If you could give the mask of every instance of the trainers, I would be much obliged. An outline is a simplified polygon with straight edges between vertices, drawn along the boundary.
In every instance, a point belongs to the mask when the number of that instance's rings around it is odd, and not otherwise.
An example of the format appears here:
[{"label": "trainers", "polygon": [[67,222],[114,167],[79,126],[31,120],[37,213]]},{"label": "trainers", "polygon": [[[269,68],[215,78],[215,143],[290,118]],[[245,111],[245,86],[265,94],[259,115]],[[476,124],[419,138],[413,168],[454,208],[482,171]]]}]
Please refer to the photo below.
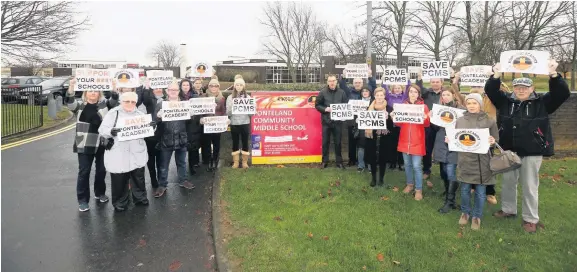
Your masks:
[{"label": "trainers", "polygon": [[422,190],[415,190],[415,195],[414,199],[418,201],[422,200],[423,196],[422,195]]},{"label": "trainers", "polygon": [[362,168],[358,168],[357,171],[359,173],[361,173],[365,170]]},{"label": "trainers", "polygon": [[433,183],[429,181],[426,182],[428,188],[433,188]]},{"label": "trainers", "polygon": [[474,218],[472,219],[471,228],[473,230],[480,230],[480,226],[481,222],[480,218]]},{"label": "trainers", "polygon": [[89,209],[89,204],[87,203],[80,203],[79,206],[79,211],[84,212],[88,211],[90,208]]},{"label": "trainers", "polygon": [[413,190],[414,186],[413,184],[409,184],[403,189],[403,193],[407,194],[411,192]]},{"label": "trainers", "polygon": [[505,211],[500,210],[494,213],[493,214],[494,217],[499,218],[512,218],[516,217],[516,214],[510,214],[503,212]]},{"label": "trainers", "polygon": [[493,205],[497,204],[497,200],[495,196],[493,195],[487,195],[487,201],[488,203]]},{"label": "trainers", "polygon": [[194,189],[195,187],[192,183],[188,181],[183,181],[185,182],[179,183],[179,186],[187,189]]},{"label": "trainers", "polygon": [[155,193],[154,196],[155,198],[159,198],[159,197],[163,196],[166,191],[166,188],[164,187],[160,187],[158,188],[157,188]]},{"label": "trainers", "polygon": [[95,199],[99,200],[101,203],[105,203],[109,201],[109,197],[105,195],[100,195],[102,196],[95,196]]},{"label": "trainers", "polygon": [[469,215],[468,215],[464,213],[462,213],[459,220],[459,225],[466,225],[468,223]]}]

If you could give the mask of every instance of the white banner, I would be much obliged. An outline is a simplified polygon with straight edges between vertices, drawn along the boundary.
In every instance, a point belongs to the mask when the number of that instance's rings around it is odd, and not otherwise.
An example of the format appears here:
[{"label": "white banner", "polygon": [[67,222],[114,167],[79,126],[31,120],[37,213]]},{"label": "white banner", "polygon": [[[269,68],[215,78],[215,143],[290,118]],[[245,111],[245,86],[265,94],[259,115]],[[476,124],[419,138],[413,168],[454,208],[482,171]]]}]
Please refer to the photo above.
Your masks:
[{"label": "white banner", "polygon": [[150,124],[152,121],[152,116],[149,114],[145,115],[141,115],[133,117],[119,118],[117,122],[117,128],[120,128],[120,132],[118,132],[117,136],[118,142],[127,141],[136,139],[140,139],[151,136],[154,136],[154,128]]},{"label": "white banner", "polygon": [[488,128],[480,129],[457,129],[447,128],[446,130],[448,141],[448,146],[450,151],[473,153],[482,154],[487,154],[489,150],[490,146],[489,141],[490,134]]},{"label": "white banner", "polygon": [[406,85],[409,79],[409,76],[406,69],[384,69],[382,80],[382,84],[389,85]]},{"label": "white banner", "polygon": [[200,77],[204,78],[208,77],[208,78],[212,77],[213,71],[213,69],[211,65],[207,62],[196,62],[191,68],[191,77]]},{"label": "white banner", "polygon": [[370,101],[364,100],[360,99],[362,100],[349,100],[348,105],[349,103],[352,107],[352,110],[354,115],[358,115],[358,112],[367,110],[370,105]]},{"label": "white banner", "polygon": [[233,107],[232,114],[256,114],[256,100],[253,98],[233,98]]},{"label": "white banner", "polygon": [[116,87],[119,88],[135,88],[141,86],[140,81],[139,74],[139,70],[137,69],[109,69],[112,71],[114,79],[116,80]]},{"label": "white banner", "polygon": [[146,72],[148,80],[149,80],[151,89],[155,89],[168,88],[168,87],[174,80],[173,71],[171,70],[150,70]]},{"label": "white banner", "polygon": [[200,98],[192,98],[188,101],[190,101],[191,111],[190,115],[196,115],[215,114],[215,110],[216,106],[215,99],[214,97],[204,97]]},{"label": "white banner", "polygon": [[365,63],[356,64],[354,63],[350,63],[346,65],[344,70],[343,71],[344,77],[347,78],[368,78],[368,74],[369,68],[367,64]]},{"label": "white banner", "polygon": [[191,109],[189,101],[162,101],[162,121],[170,121],[187,120],[191,118],[190,111]]},{"label": "white banner", "polygon": [[397,103],[393,105],[394,110],[393,121],[395,123],[402,123],[423,124],[424,122],[424,104],[415,105],[413,104],[407,104]]},{"label": "white banner", "polygon": [[433,61],[429,62],[421,62],[422,74],[422,78],[425,79],[433,79],[437,78],[444,79],[448,79],[450,78],[449,63],[448,61]]},{"label": "white banner", "polygon": [[386,120],[388,116],[388,112],[384,111],[359,111],[359,115],[357,120],[359,129],[387,129],[386,124]]},{"label": "white banner", "polygon": [[550,57],[550,53],[545,51],[525,50],[514,50],[502,52],[500,56],[501,70],[502,72],[521,73],[525,73],[547,75],[549,74],[548,66],[548,62]]},{"label": "white banner", "polygon": [[466,110],[445,106],[438,104],[433,104],[432,110],[431,123],[442,127],[449,128],[454,128],[457,119],[463,116],[463,114]]},{"label": "white banner", "polygon": [[75,78],[77,82],[74,86],[74,91],[108,91],[113,89],[112,84],[113,75],[110,70],[106,69],[95,69],[81,68],[77,68],[75,72]]},{"label": "white banner", "polygon": [[227,116],[214,116],[212,117],[205,117],[203,118],[204,122],[204,133],[222,133],[227,131],[228,127],[228,120],[229,120]]},{"label": "white banner", "polygon": [[463,86],[472,86],[481,87],[485,86],[485,84],[488,78],[488,73],[492,71],[492,67],[487,65],[476,65],[472,66],[465,66],[460,69],[460,84]]},{"label": "white banner", "polygon": [[341,121],[346,120],[353,120],[354,118],[352,107],[350,104],[342,103],[338,104],[330,104],[331,113],[330,111],[331,120]]}]

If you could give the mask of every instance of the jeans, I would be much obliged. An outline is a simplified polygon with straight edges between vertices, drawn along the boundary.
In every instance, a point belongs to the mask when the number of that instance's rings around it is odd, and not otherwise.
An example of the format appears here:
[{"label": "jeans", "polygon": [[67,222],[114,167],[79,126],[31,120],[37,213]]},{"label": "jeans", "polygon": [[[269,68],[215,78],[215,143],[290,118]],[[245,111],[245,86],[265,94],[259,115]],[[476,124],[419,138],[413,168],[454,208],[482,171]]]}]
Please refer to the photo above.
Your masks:
[{"label": "jeans", "polygon": [[403,157],[404,161],[406,178],[407,185],[415,184],[415,190],[422,190],[423,177],[422,164],[422,156],[411,155],[403,152]]},{"label": "jeans", "polygon": [[448,182],[457,181],[456,174],[456,172],[457,164],[444,163],[440,163],[440,166],[443,180],[450,181]]},{"label": "jeans", "polygon": [[486,189],[486,185],[478,185],[480,184],[475,185],[476,188],[474,192],[474,207],[471,209],[470,203],[471,199],[471,190],[474,184],[461,183],[461,209],[462,213],[466,214],[475,218],[481,218],[482,216],[484,205],[486,199],[486,195],[485,193]]},{"label": "jeans", "polygon": [[95,171],[94,188],[94,192],[95,196],[105,195],[106,187],[105,181],[106,171],[104,164],[104,149],[101,145],[97,150],[96,154],[77,154],[78,158],[79,168],[77,182],[77,199],[79,203],[88,203],[90,199],[90,174],[93,162],[95,163],[96,173]]},{"label": "jeans", "polygon": [[168,150],[161,150],[160,155],[161,161],[160,159],[159,180],[159,186],[166,188],[168,185],[168,172],[173,152],[174,152],[175,156],[176,163],[178,176],[179,180],[179,184],[185,182],[187,179],[186,158],[187,160],[187,149],[186,147],[175,150],[170,149]]},{"label": "jeans", "polygon": [[329,163],[329,156],[330,140],[332,134],[334,143],[334,148],[336,163],[339,164],[343,163],[341,142],[342,138],[342,121],[334,121],[330,124],[324,123],[322,125],[322,163]]},{"label": "jeans", "polygon": [[364,155],[365,149],[360,147],[358,149],[357,147],[358,163],[358,167],[359,169],[363,169],[365,168]]},{"label": "jeans", "polygon": [[231,125],[231,130],[232,142],[233,146],[232,151],[235,152],[239,150],[240,148],[239,142],[239,138],[240,138],[242,146],[242,150],[246,152],[250,151],[249,150],[249,144],[250,124],[246,124],[244,125]]}]

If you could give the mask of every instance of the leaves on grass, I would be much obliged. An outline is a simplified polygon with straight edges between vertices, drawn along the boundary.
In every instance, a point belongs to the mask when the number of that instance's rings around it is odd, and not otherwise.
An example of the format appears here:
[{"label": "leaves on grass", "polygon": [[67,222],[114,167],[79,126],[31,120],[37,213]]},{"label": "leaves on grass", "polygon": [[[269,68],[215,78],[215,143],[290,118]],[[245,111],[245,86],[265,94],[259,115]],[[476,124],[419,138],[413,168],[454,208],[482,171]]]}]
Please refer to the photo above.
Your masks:
[{"label": "leaves on grass", "polygon": [[398,265],[400,265],[400,262],[398,261],[393,261],[393,264]]},{"label": "leaves on grass", "polygon": [[385,196],[381,196],[380,200],[385,201],[389,200],[389,197]]},{"label": "leaves on grass", "polygon": [[457,237],[458,238],[463,238],[463,233],[462,232],[458,232]]},{"label": "leaves on grass", "polygon": [[332,182],[328,185],[330,185],[330,187],[334,187],[335,185],[336,184]]},{"label": "leaves on grass", "polygon": [[399,190],[400,189],[396,186],[394,186],[392,190],[395,192],[398,192]]},{"label": "leaves on grass", "polygon": [[447,253],[448,257],[451,258],[455,255],[454,254],[452,251],[448,250]]},{"label": "leaves on grass", "polygon": [[285,168],[285,166],[283,165],[278,165],[275,167],[280,168]]},{"label": "leaves on grass", "polygon": [[477,244],[474,246],[478,249],[480,249],[480,245],[478,244]]},{"label": "leaves on grass", "polygon": [[330,237],[326,236],[321,237],[324,239],[322,240],[326,240],[325,241],[330,239],[328,238]]},{"label": "leaves on grass", "polygon": [[182,265],[181,261],[175,260],[170,264],[169,269],[171,271],[177,271]]},{"label": "leaves on grass", "polygon": [[307,220],[304,221],[305,224],[309,224],[309,221]]},{"label": "leaves on grass", "polygon": [[367,266],[366,265],[361,268],[365,271],[367,270]]},{"label": "leaves on grass", "polygon": [[318,195],[320,195],[321,196],[319,197],[324,199],[325,197],[322,193]]},{"label": "leaves on grass", "polygon": [[366,194],[367,192],[367,191],[366,187],[362,187],[362,192]]},{"label": "leaves on grass", "polygon": [[336,182],[335,180],[335,186],[338,187],[342,184],[341,183],[338,179]]},{"label": "leaves on grass", "polygon": [[313,238],[313,234],[310,232],[307,234],[308,238],[312,239]]},{"label": "leaves on grass", "polygon": [[575,180],[569,180],[571,181],[567,181],[566,183],[571,186],[576,185],[577,185],[577,181]]},{"label": "leaves on grass", "polygon": [[274,217],[274,220],[277,221],[282,221],[283,220],[282,217],[278,216]]},{"label": "leaves on grass", "polygon": [[327,192],[327,194],[329,197],[332,196],[332,192],[330,188],[329,188]]},{"label": "leaves on grass", "polygon": [[560,167],[558,170],[558,171],[563,172],[568,168],[564,167]]},{"label": "leaves on grass", "polygon": [[385,257],[383,253],[378,253],[377,256],[377,260],[381,262],[383,262]]},{"label": "leaves on grass", "polygon": [[564,176],[559,174],[555,174],[552,178],[552,179],[553,182],[557,182],[561,180]]}]

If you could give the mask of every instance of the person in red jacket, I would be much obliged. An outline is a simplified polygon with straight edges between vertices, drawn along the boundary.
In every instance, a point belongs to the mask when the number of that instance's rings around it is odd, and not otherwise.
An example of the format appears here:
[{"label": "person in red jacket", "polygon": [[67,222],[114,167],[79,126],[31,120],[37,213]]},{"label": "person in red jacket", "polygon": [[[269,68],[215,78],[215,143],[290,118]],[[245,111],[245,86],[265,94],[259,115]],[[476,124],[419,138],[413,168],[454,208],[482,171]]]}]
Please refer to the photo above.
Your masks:
[{"label": "person in red jacket", "polygon": [[407,104],[424,105],[424,117],[423,124],[405,123],[397,123],[395,124],[401,128],[397,150],[403,154],[407,184],[403,192],[408,194],[415,188],[415,200],[422,200],[422,193],[423,174],[422,165],[422,158],[426,155],[425,132],[425,127],[429,127],[430,123],[430,115],[429,110],[423,99],[421,97],[421,91],[419,87],[414,84],[409,88],[408,99],[403,102]]}]

